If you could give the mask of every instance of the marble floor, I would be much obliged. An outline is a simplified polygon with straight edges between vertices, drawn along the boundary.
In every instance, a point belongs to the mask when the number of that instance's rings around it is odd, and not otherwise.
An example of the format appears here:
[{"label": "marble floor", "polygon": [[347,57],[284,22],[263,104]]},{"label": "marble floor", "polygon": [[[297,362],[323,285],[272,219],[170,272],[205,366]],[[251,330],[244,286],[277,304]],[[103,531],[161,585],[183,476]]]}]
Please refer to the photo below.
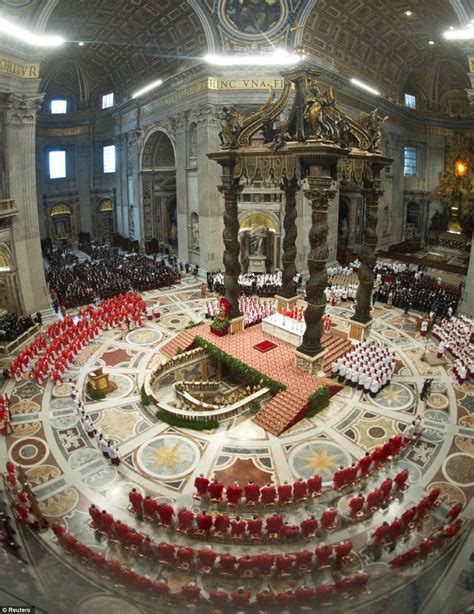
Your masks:
[{"label": "marble floor", "polygon": [[[184,544],[186,538],[136,521],[127,510],[129,490],[133,487],[176,506],[195,507],[193,481],[198,474],[214,475],[226,483],[245,476],[261,484],[271,481],[278,483],[320,473],[328,486],[337,467],[349,464],[405,428],[418,411],[423,416],[426,428],[420,442],[385,472],[388,476],[405,467],[409,472],[411,486],[401,499],[363,524],[345,524],[327,539],[328,544],[349,538],[354,544],[354,567],[372,573],[371,594],[341,609],[352,611],[452,612],[460,610],[469,599],[474,581],[469,563],[473,544],[468,532],[441,556],[411,570],[393,575],[385,559],[374,562],[364,553],[371,531],[383,521],[393,519],[399,510],[420,499],[434,485],[447,497],[436,513],[440,521],[453,501],[468,505],[463,516],[472,518],[474,481],[474,386],[456,384],[449,365],[431,366],[421,357],[436,347],[415,332],[415,316],[404,317],[400,310],[375,307],[371,337],[390,346],[397,355],[397,373],[392,383],[374,399],[347,386],[331,399],[329,407],[312,419],[304,419],[278,438],[269,434],[244,415],[224,423],[213,432],[198,432],[176,428],[159,421],[140,401],[140,389],[147,374],[163,357],[159,350],[187,325],[204,320],[204,302],[195,279],[187,276],[180,285],[165,291],[145,292],[144,297],[149,304],[160,298],[162,318],[131,332],[112,330],[83,350],[66,376],[76,383],[86,402],[86,412],[107,438],[116,441],[123,462],[116,468],[106,461],[87,437],[69,395],[72,384],[38,386],[30,380],[8,381],[2,391],[11,397],[14,433],[0,440],[0,458],[8,458],[23,468],[45,516],[52,522],[60,521],[83,542],[110,558],[118,555],[88,527],[87,509],[92,502],[155,538]],[[142,612],[160,609],[155,603],[126,595],[65,556],[57,547],[51,530],[37,534],[20,529],[17,536],[27,561],[3,588],[2,604],[35,604],[39,611],[93,613],[109,608],[114,612]],[[93,402],[84,396],[87,373],[101,366],[117,384],[117,389],[104,400]],[[191,578],[139,562],[139,571],[153,578],[166,577],[170,585],[179,587]],[[346,303],[327,309],[339,331],[347,331],[352,304]],[[287,511],[288,520],[298,523],[311,512],[320,515],[323,504],[311,501]],[[426,404],[417,399],[425,376],[434,378],[433,392]],[[197,578],[205,594],[212,586],[210,578]],[[277,544],[276,551],[294,551],[295,544]],[[252,592],[260,590],[263,579],[253,579]],[[232,545],[233,552],[246,553],[248,546]],[[344,496],[334,501],[343,512]],[[216,544],[216,551],[228,550],[228,546]],[[270,547],[252,546],[257,553]]]}]

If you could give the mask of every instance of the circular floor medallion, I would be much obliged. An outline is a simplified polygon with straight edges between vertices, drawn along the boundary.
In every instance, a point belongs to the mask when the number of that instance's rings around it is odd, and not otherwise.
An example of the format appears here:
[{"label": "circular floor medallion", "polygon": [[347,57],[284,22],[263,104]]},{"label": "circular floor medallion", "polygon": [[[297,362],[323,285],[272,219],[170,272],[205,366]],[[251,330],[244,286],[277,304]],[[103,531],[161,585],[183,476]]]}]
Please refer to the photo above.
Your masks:
[{"label": "circular floor medallion", "polygon": [[49,447],[44,440],[34,437],[27,437],[29,438],[22,439],[14,443],[9,450],[9,455],[12,461],[17,464],[24,467],[31,467],[36,465],[43,461],[49,454]]},{"label": "circular floor medallion", "polygon": [[403,384],[393,381],[380,391],[375,398],[371,399],[372,403],[380,407],[393,410],[404,410],[410,407],[414,401],[414,395],[410,388]]},{"label": "circular floor medallion", "polygon": [[457,485],[467,487],[474,486],[474,457],[472,454],[460,453],[455,453],[446,458],[442,467],[444,475],[452,482]]},{"label": "circular floor medallion", "polygon": [[445,395],[438,393],[432,393],[428,398],[426,403],[429,408],[440,410],[444,410],[449,407],[449,403],[448,399]]},{"label": "circular floor medallion", "polygon": [[163,435],[154,439],[140,447],[137,454],[137,461],[141,468],[147,473],[157,478],[166,479],[182,477],[192,471],[196,466],[200,457],[199,448],[194,442],[178,435]]},{"label": "circular floor medallion", "polygon": [[142,346],[150,346],[155,344],[159,342],[163,338],[163,334],[160,331],[149,328],[139,328],[128,333],[125,340],[129,343]]},{"label": "circular floor medallion", "polygon": [[293,449],[290,454],[289,461],[290,466],[296,476],[306,479],[316,474],[320,474],[324,483],[331,482],[335,472],[341,465],[344,466],[350,465],[351,457],[343,448],[333,443],[325,441],[316,441],[314,442],[301,444]]}]

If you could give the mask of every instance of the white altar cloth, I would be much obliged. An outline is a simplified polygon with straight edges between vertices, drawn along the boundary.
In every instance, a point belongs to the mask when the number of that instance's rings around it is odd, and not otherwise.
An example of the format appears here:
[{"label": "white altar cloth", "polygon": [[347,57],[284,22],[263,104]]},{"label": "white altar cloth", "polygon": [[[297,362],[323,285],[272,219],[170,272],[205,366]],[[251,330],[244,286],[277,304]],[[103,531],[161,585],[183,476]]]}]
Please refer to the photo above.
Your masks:
[{"label": "white altar cloth", "polygon": [[284,341],[296,347],[301,345],[303,336],[306,328],[306,324],[304,320],[298,321],[279,313],[275,313],[262,320],[262,331]]}]

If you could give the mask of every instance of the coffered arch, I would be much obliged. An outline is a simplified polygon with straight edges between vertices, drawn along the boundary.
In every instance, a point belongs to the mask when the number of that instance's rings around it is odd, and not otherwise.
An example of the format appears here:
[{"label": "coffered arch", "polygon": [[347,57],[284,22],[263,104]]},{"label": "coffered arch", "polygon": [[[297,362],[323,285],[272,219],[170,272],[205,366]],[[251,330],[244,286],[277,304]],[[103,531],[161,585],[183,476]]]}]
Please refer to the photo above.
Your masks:
[{"label": "coffered arch", "polygon": [[[58,61],[58,52],[66,59],[73,58],[83,69],[90,83],[90,91],[97,89],[97,82],[106,81],[114,86],[119,99],[126,97],[136,89],[157,77],[165,78],[175,74],[213,48],[212,33],[208,22],[204,28],[205,12],[193,10],[192,5],[184,0],[161,0],[157,2],[145,0],[60,0],[51,11],[51,6],[43,5],[42,10],[48,12],[47,23],[38,9],[35,18],[50,32],[59,32],[70,44],[61,50],[48,54],[42,66],[44,84],[48,84]],[[86,43],[80,48],[77,44],[80,40]]]},{"label": "coffered arch", "polygon": [[141,170],[147,170],[151,171],[160,168],[165,168],[174,169],[176,165],[175,145],[166,132],[160,128],[155,128],[147,136],[144,143],[141,161]]},{"label": "coffered arch", "polygon": [[[458,14],[450,3],[443,0],[419,0],[413,8],[413,16],[407,17],[404,12],[408,4],[398,1],[372,0],[368,2],[360,0],[319,0],[305,21],[302,37],[302,44],[315,58],[317,62],[347,77],[358,77],[375,86],[385,95],[397,99],[401,84],[405,81],[407,68],[424,60],[428,61],[438,58],[445,58],[458,63],[463,61],[463,54],[458,48],[442,38],[441,33],[450,27],[460,25]],[[428,40],[434,40],[436,45],[429,45]]]}]

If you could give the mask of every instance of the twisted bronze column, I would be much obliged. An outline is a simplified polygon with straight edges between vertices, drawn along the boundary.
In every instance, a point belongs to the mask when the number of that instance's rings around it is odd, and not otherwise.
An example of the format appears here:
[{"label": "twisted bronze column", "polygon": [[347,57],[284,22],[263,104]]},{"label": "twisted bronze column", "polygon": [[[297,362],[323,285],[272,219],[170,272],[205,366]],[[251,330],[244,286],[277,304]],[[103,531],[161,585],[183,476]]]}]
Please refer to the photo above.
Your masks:
[{"label": "twisted bronze column", "polygon": [[243,188],[240,185],[240,179],[233,176],[234,161],[229,165],[223,165],[222,185],[217,188],[224,196],[224,222],[223,239],[225,247],[223,258],[224,268],[225,266],[224,281],[226,292],[225,296],[229,303],[230,308],[229,317],[233,318],[240,316],[238,300],[240,294],[240,290],[238,280],[241,270],[239,258],[240,250],[240,245],[238,239],[239,226],[238,213],[238,197]]},{"label": "twisted bronze column", "polygon": [[281,188],[285,193],[285,212],[284,223],[285,235],[283,241],[283,249],[282,262],[283,266],[282,277],[282,286],[279,294],[286,298],[291,298],[295,296],[294,278],[296,273],[295,261],[297,252],[296,247],[297,230],[296,223],[297,214],[296,209],[296,193],[298,189],[298,182],[296,178],[289,179],[283,176]]},{"label": "twisted bronze column", "polygon": [[371,306],[371,300],[374,283],[374,268],[376,263],[376,259],[378,211],[378,202],[383,193],[378,187],[380,182],[374,181],[360,191],[361,195],[365,197],[366,207],[366,214],[365,219],[363,245],[360,257],[361,264],[358,271],[359,286],[357,291],[355,313],[351,319],[358,322],[365,324],[371,320],[370,312]]},{"label": "twisted bronze column", "polygon": [[[306,291],[307,307],[305,313],[306,328],[301,345],[298,351],[309,356],[315,356],[323,350],[321,339],[323,332],[323,326],[322,317],[325,311],[326,304],[324,291],[327,285],[327,272],[326,268],[328,255],[327,239],[328,233],[328,225],[327,216],[329,204],[336,192],[326,189],[312,188],[310,179],[310,188],[304,191],[305,197],[311,201],[312,211],[312,225],[309,235],[309,240],[311,249],[308,256],[309,279],[306,285]],[[330,186],[330,178],[326,185]]]}]

